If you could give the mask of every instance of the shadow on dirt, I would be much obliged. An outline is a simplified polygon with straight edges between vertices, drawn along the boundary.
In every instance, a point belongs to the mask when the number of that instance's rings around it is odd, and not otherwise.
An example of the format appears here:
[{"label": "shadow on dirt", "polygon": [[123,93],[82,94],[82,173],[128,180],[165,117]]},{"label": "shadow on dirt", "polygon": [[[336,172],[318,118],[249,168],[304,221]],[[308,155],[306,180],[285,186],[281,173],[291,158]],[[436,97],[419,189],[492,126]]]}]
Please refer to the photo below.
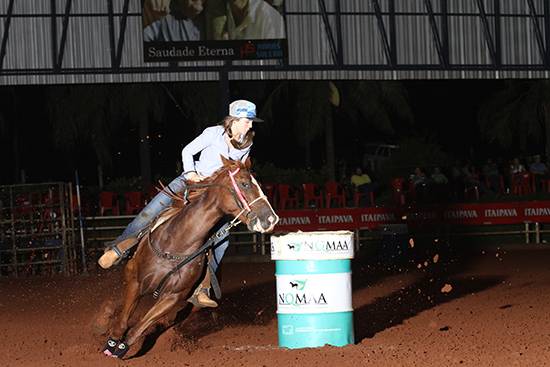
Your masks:
[{"label": "shadow on dirt", "polygon": [[[380,283],[397,274],[422,273],[420,279],[410,285],[354,310],[355,339],[357,343],[420,313],[455,299],[483,291],[497,285],[503,281],[505,277],[478,278],[473,279],[462,276],[469,268],[472,260],[476,255],[475,250],[464,250],[458,251],[445,242],[440,242],[431,239],[422,241],[398,257],[392,257],[390,262],[385,253],[371,254],[367,257],[360,256],[353,261],[353,290],[359,290]],[[275,282],[271,281],[253,286],[242,287],[237,291],[223,295],[220,305],[217,309],[204,309],[194,313],[189,306],[177,314],[174,329],[181,339],[174,342],[173,348],[192,350],[196,341],[205,336],[227,327],[243,325],[266,325],[276,317],[276,295]],[[155,341],[165,328],[157,328],[154,332],[150,333],[136,357],[144,354],[154,346]],[[443,293],[442,288],[446,284],[452,285],[452,290]]]}]

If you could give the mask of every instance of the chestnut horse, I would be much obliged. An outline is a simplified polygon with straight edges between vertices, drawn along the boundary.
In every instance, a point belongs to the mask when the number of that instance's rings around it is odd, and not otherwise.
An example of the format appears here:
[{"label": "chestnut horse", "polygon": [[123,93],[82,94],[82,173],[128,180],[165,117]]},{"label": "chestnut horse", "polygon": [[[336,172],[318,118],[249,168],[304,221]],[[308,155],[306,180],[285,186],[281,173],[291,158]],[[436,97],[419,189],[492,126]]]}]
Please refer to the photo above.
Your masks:
[{"label": "chestnut horse", "polygon": [[[151,231],[141,239],[134,256],[128,261],[124,270],[125,286],[125,295],[121,311],[111,328],[111,335],[104,349],[106,355],[121,358],[143,335],[148,328],[159,321],[162,317],[182,309],[203,275],[206,260],[204,252],[180,268],[167,278],[164,277],[175,268],[181,259],[197,252],[205,242],[212,227],[226,215],[246,224],[249,230],[263,233],[272,231],[279,219],[257,182],[250,172],[250,161],[242,162],[228,160],[222,157],[223,166],[209,178],[193,186],[202,187],[204,192],[197,195],[187,204],[180,208],[171,208],[172,216],[163,222],[154,224]],[[162,289],[156,301],[146,314],[129,328],[128,322],[139,301],[144,295],[152,294],[160,285]]]}]

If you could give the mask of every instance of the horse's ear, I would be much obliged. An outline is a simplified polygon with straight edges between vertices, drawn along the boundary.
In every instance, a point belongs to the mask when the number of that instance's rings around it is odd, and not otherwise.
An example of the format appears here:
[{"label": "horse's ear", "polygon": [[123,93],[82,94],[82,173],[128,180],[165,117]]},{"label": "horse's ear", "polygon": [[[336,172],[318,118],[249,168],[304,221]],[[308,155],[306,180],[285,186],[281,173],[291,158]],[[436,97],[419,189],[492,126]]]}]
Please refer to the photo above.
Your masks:
[{"label": "horse's ear", "polygon": [[249,170],[250,170],[251,166],[252,166],[252,162],[250,157],[247,157],[244,163],[246,169]]},{"label": "horse's ear", "polygon": [[220,156],[223,166],[227,166],[230,165],[231,160],[230,160],[226,158],[222,155],[220,153]]}]

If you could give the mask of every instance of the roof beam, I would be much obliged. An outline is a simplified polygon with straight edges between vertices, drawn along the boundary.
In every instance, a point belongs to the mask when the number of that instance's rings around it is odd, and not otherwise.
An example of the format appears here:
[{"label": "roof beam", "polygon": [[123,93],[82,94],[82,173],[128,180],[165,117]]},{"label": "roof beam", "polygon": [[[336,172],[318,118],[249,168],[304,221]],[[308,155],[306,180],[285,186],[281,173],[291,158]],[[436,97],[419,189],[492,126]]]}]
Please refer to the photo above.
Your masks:
[{"label": "roof beam", "polygon": [[[499,62],[500,58],[497,53],[495,46],[495,42],[492,35],[491,28],[489,24],[488,16],[487,16],[484,5],[483,0],[476,0],[482,24],[483,32],[485,39],[491,58],[493,65],[497,66],[501,63]],[[500,0],[496,0],[497,3]]]},{"label": "roof beam", "polygon": [[0,69],[1,71],[3,67],[3,63],[5,56],[6,52],[7,44],[10,28],[14,5],[15,0],[10,0],[7,7],[6,16],[4,23],[4,31],[2,37],[2,41],[0,47]]},{"label": "roof beam", "polygon": [[539,26],[539,21],[535,6],[533,0],[527,0],[528,5],[529,9],[529,13],[535,35],[535,36],[541,57],[541,59],[545,65],[545,66],[549,67],[549,63],[547,51],[545,48],[544,40],[542,32]]},{"label": "roof beam", "polygon": [[387,31],[386,30],[379,1],[380,0],[373,0],[373,4],[375,12],[375,15],[377,19],[377,23],[381,38],[388,65],[395,65],[394,54],[390,45]]},{"label": "roof beam", "polygon": [[424,4],[426,8],[428,15],[430,26],[432,34],[436,48],[440,62],[442,66],[448,66],[448,50],[445,50],[442,43],[439,30],[437,24],[431,0],[424,0]]},{"label": "roof beam", "polygon": [[334,65],[338,65],[339,56],[332,30],[328,16],[326,7],[325,0],[318,0],[318,3],[325,30],[329,44],[330,49]]}]

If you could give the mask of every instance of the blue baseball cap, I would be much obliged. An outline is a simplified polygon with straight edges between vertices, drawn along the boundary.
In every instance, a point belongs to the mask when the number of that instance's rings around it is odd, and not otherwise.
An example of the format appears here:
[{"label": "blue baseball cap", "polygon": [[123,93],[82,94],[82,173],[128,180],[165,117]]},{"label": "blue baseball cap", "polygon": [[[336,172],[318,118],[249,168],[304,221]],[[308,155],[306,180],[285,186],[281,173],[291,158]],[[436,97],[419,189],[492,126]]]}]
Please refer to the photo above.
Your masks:
[{"label": "blue baseball cap", "polygon": [[240,118],[247,118],[253,121],[258,122],[263,122],[263,120],[256,117],[256,105],[250,101],[244,100],[237,100],[232,102],[229,106],[229,116]]}]

